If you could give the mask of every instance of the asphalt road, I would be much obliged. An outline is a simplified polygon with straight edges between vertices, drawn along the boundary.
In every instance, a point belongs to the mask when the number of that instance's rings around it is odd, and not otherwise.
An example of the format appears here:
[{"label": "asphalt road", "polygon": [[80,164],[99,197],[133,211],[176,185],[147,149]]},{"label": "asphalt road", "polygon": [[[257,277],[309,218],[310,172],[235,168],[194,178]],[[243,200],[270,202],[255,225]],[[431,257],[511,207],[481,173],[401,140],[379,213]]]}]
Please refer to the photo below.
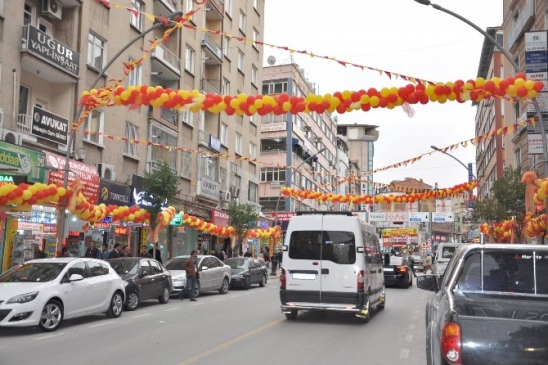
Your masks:
[{"label": "asphalt road", "polygon": [[370,321],[367,325],[360,324],[350,315],[335,314],[300,313],[296,321],[287,321],[279,308],[278,282],[271,279],[265,289],[254,286],[249,290],[232,290],[226,295],[212,293],[201,296],[197,302],[181,301],[173,297],[167,305],[161,305],[156,301],[146,301],[135,312],[124,312],[119,319],[108,319],[103,314],[67,321],[54,333],[45,333],[36,328],[18,329],[0,329],[0,365],[51,364],[106,364],[110,363],[160,365],[277,364],[290,365],[346,364],[390,365],[395,364],[425,364],[424,304],[432,294],[414,287],[408,289],[388,288],[386,308],[378,313],[374,311]]}]

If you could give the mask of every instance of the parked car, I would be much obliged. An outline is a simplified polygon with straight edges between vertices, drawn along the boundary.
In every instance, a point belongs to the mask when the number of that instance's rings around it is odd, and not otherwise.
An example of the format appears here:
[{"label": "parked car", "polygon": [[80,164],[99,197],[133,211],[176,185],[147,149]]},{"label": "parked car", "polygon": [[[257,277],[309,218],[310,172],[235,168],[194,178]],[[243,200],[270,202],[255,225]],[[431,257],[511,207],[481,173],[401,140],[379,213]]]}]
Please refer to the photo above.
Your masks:
[{"label": "parked car", "polygon": [[[195,297],[198,297],[200,293],[215,290],[222,294],[226,294],[229,289],[231,278],[231,268],[216,257],[211,255],[198,255],[197,258],[198,263],[197,264],[200,274],[200,278],[197,283]],[[176,256],[167,262],[166,267],[182,268],[182,264],[190,255]],[[181,275],[181,270],[172,269],[171,272],[173,276]]]},{"label": "parked car", "polygon": [[121,316],[125,295],[124,282],[114,270],[105,262],[101,260],[85,258],[51,258],[28,261],[12,268],[0,276],[0,327],[14,327],[39,326],[42,330],[47,332],[56,330],[61,324],[63,320],[104,312],[107,316],[115,318]]},{"label": "parked car", "polygon": [[421,256],[416,254],[411,255],[414,259],[414,267],[415,271],[424,271],[424,264],[423,260]]},{"label": "parked car", "polygon": [[403,257],[399,256],[390,256],[389,263],[385,263],[383,268],[384,276],[384,281],[386,286],[393,285],[402,287],[406,289],[412,286],[412,279],[413,277],[412,272],[407,262]]},{"label": "parked car", "polygon": [[106,260],[118,274],[126,282],[126,299],[124,304],[124,308],[129,311],[135,310],[142,301],[150,299],[158,299],[161,304],[166,304],[169,300],[172,287],[171,275],[168,270],[164,269],[160,263],[153,259],[138,257],[125,257],[121,258]]},{"label": "parked car", "polygon": [[186,272],[183,268],[184,259],[180,259],[176,257],[166,262],[165,268],[170,272],[172,280],[173,285],[172,289],[172,293],[178,294],[182,290],[186,287],[187,278],[186,277]]},{"label": "parked car", "polygon": [[267,268],[258,261],[252,258],[230,258],[225,261],[225,264],[230,266],[231,270],[231,281],[230,285],[232,288],[237,287],[242,287],[247,290],[249,289],[250,285],[257,284],[261,287],[265,286],[267,282],[268,272]]}]

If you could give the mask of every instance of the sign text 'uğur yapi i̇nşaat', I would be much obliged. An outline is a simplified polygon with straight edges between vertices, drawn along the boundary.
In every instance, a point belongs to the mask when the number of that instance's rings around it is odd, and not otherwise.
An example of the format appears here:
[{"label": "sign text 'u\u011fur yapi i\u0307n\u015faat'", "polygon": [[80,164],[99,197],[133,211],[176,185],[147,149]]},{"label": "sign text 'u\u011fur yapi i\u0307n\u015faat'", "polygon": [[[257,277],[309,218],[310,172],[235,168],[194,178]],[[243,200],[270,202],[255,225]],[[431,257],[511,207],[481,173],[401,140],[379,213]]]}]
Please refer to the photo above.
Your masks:
[{"label": "sign text 'u\u011fur yapi i\u0307n\u015faat'", "polygon": [[35,106],[33,109],[32,130],[32,134],[39,137],[61,144],[66,145],[67,143],[68,120],[49,112]]},{"label": "sign text 'u\u011fur yapi i\u0307n\u015faat'", "polygon": [[59,68],[68,73],[78,77],[79,71],[80,54],[47,34],[32,26],[29,26],[28,33],[28,44],[27,46],[29,51],[55,65]]}]

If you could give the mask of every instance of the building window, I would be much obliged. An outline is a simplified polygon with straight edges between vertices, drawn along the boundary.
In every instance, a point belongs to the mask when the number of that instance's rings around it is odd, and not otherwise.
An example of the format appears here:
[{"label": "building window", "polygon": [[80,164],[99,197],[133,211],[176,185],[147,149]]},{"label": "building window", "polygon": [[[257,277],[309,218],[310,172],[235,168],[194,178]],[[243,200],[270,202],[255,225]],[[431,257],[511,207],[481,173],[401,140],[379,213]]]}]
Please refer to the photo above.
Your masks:
[{"label": "building window", "polygon": [[24,26],[29,25],[34,25],[34,18],[35,10],[34,6],[31,5],[27,3],[25,3],[24,6],[24,20],[23,24]]},{"label": "building window", "polygon": [[257,77],[258,69],[253,65],[252,64],[251,75],[251,80],[252,84],[257,85]]},{"label": "building window", "polygon": [[29,102],[30,89],[25,86],[21,85],[20,84],[19,91],[18,112],[18,114],[23,115],[27,115],[28,108]]},{"label": "building window", "polygon": [[258,185],[254,183],[250,182],[249,181],[248,196],[248,201],[250,202],[257,203],[258,187]]},{"label": "building window", "polygon": [[252,46],[256,49],[258,50],[258,44],[255,42],[259,41],[259,33],[257,29],[253,28],[253,33],[252,38],[253,42]]},{"label": "building window", "polygon": [[150,145],[150,160],[152,165],[150,170],[153,171],[157,164],[161,164],[162,162],[166,162],[172,170],[177,171],[177,148],[166,148],[166,146],[177,146],[177,132],[175,131],[167,130],[167,128],[161,128],[157,125],[152,124],[149,135],[156,138],[151,138],[151,142],[159,145]]},{"label": "building window", "polygon": [[139,0],[131,0],[130,22],[131,25],[140,31],[142,30],[143,19],[143,15],[142,10],[143,12],[144,7],[143,3]]},{"label": "building window", "polygon": [[224,37],[223,48],[223,54],[226,58],[230,59],[230,52],[229,54],[230,48],[230,38],[228,37]]},{"label": "building window", "polygon": [[286,170],[284,169],[276,168],[272,167],[268,167],[266,168],[262,168],[261,171],[261,182],[285,182]]},{"label": "building window", "polygon": [[222,87],[221,93],[224,95],[230,95],[230,81],[229,81],[225,78],[223,78]]},{"label": "building window", "polygon": [[217,181],[218,159],[218,157],[209,156],[209,155],[200,154],[200,178],[206,178],[213,181]]},{"label": "building window", "polygon": [[220,136],[221,144],[225,145],[226,147],[228,144],[228,127],[226,124],[222,123],[221,122],[220,132]]},{"label": "building window", "polygon": [[228,191],[227,190],[228,182],[228,172],[226,168],[222,168],[221,166],[220,171],[220,190],[224,192]]},{"label": "building window", "polygon": [[243,52],[239,50],[238,53],[238,61],[237,66],[238,64],[238,70],[242,72],[243,74],[244,70],[244,58],[245,56]]},{"label": "building window", "polygon": [[254,11],[255,9],[258,13],[259,11],[259,0],[253,0],[253,5]]},{"label": "building window", "polygon": [[249,156],[252,160],[257,158],[257,145],[253,143],[250,143],[249,146]]},{"label": "building window", "polygon": [[98,37],[98,36],[90,32],[88,36],[87,64],[93,67],[98,70],[101,70],[106,61],[106,42]]},{"label": "building window", "polygon": [[128,86],[133,86],[140,85],[142,80],[142,65],[140,64],[136,65],[134,69],[132,70],[128,76]]},{"label": "building window", "polygon": [[126,122],[125,136],[128,140],[125,141],[124,150],[124,154],[138,159],[138,147],[139,145],[130,141],[131,140],[136,141],[134,140],[139,140],[139,130],[137,126],[129,122]]},{"label": "building window", "polygon": [[185,178],[190,179],[191,177],[191,153],[188,151],[184,151],[183,150],[182,155],[181,176]]},{"label": "building window", "polygon": [[264,83],[263,82],[262,93],[264,95],[276,94],[287,93],[288,91],[288,85],[287,81],[276,81],[278,82]]},{"label": "building window", "polygon": [[235,151],[237,154],[242,155],[242,135],[238,133],[236,133],[235,138]]},{"label": "building window", "polygon": [[515,151],[515,157],[516,167],[520,167],[521,165],[521,149],[519,148],[518,147]]},{"label": "building window", "polygon": [[232,16],[232,5],[233,1],[231,0],[225,0],[225,11],[227,15],[231,18]]},{"label": "building window", "polygon": [[193,5],[193,0],[188,0],[185,2],[184,11],[185,14],[191,12],[193,9],[194,3]]},{"label": "building window", "polygon": [[192,74],[194,74],[195,62],[195,52],[191,47],[187,46],[185,52],[185,70],[191,73]]},{"label": "building window", "polygon": [[184,109],[182,112],[182,116],[183,122],[187,124],[188,125],[193,127],[193,117],[194,113],[187,109]]},{"label": "building window", "polygon": [[86,121],[85,128],[86,134],[84,134],[84,141],[90,142],[101,145],[103,144],[103,135],[102,135],[104,123],[104,112],[99,110],[94,109],[88,117]]},{"label": "building window", "polygon": [[240,11],[239,16],[239,30],[243,33],[245,34],[246,28],[246,16],[244,12]]}]

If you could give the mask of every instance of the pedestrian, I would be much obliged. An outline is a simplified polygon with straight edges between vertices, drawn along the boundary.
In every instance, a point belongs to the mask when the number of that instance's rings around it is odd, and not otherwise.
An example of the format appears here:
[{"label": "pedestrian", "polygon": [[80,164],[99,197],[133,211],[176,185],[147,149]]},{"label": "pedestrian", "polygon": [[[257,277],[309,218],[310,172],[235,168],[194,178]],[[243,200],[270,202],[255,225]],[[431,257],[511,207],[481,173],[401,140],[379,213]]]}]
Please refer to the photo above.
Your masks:
[{"label": "pedestrian", "polygon": [[190,255],[183,263],[183,268],[186,273],[186,279],[187,279],[185,288],[179,292],[179,299],[183,300],[186,292],[189,292],[190,301],[197,301],[195,298],[195,293],[197,285],[197,281],[200,277],[198,268],[197,263],[198,250],[192,250]]},{"label": "pedestrian", "polygon": [[155,258],[158,262],[163,263],[162,260],[160,248],[157,242],[155,244],[156,249],[156,253],[154,256],[154,248],[149,249],[148,253],[152,256],[150,257],[155,257]]},{"label": "pedestrian", "polygon": [[246,252],[243,257],[252,257],[252,254],[251,249],[248,248]]},{"label": "pedestrian", "polygon": [[258,256],[258,261],[262,266],[266,266],[266,262],[265,262],[263,253],[260,253]]},{"label": "pedestrian", "polygon": [[417,276],[415,272],[414,265],[415,267],[415,260],[411,253],[409,253],[407,259],[407,263],[408,261],[409,267],[410,267],[414,277],[416,278]]},{"label": "pedestrian", "polygon": [[113,259],[123,257],[122,253],[123,253],[121,246],[118,242],[114,246],[113,250],[111,251],[109,255],[109,259]]},{"label": "pedestrian", "polygon": [[128,245],[124,245],[123,247],[122,245],[122,257],[132,257],[132,256],[130,252],[130,247]]},{"label": "pedestrian", "polygon": [[103,243],[102,246],[100,256],[101,254],[101,259],[105,260],[109,259],[109,257],[110,253],[108,249],[108,245],[105,243]]},{"label": "pedestrian", "polygon": [[91,240],[90,247],[88,247],[84,255],[84,257],[89,258],[95,258],[99,259],[101,258],[100,251],[96,246],[96,242]]},{"label": "pedestrian", "polygon": [[432,272],[432,257],[430,253],[429,252],[425,260],[424,273],[427,274],[427,272],[429,269],[431,274]]},{"label": "pedestrian", "polygon": [[270,266],[270,257],[269,252],[265,249],[267,248],[263,247],[261,249],[261,253],[262,253],[265,264],[265,265],[268,269]]},{"label": "pedestrian", "polygon": [[34,259],[41,259],[46,258],[48,257],[46,253],[42,250],[41,249],[39,244],[35,244],[34,247]]},{"label": "pedestrian", "polygon": [[283,254],[281,248],[278,251],[277,255],[277,259],[279,268],[283,267],[282,266],[282,258]]},{"label": "pedestrian", "polygon": [[221,251],[220,251],[217,257],[218,257],[218,259],[224,262],[224,261],[226,257],[225,251],[223,250]]},{"label": "pedestrian", "polygon": [[71,257],[70,252],[67,247],[63,247],[61,253],[61,257]]},{"label": "pedestrian", "polygon": [[141,246],[141,250],[139,254],[139,257],[152,258],[152,255],[147,252],[147,248],[146,245],[142,245],[144,246]]}]

